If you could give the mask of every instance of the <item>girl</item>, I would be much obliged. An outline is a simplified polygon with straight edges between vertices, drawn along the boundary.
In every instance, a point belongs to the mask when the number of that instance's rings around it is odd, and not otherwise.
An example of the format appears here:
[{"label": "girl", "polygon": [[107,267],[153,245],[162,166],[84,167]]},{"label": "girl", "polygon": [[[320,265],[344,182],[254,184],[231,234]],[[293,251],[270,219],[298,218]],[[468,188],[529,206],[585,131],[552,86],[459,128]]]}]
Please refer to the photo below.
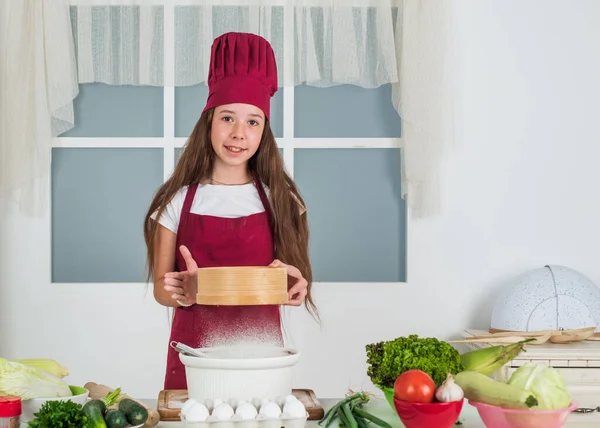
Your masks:
[{"label": "girl", "polygon": [[[287,266],[289,305],[298,306],[304,302],[307,309],[316,314],[311,292],[312,274],[308,252],[309,231],[303,201],[294,182],[285,172],[275,139],[269,125],[270,99],[277,90],[277,69],[272,48],[264,38],[247,33],[228,33],[216,38],[212,45],[208,79],[209,92],[206,106],[190,136],[173,174],[158,190],[145,217],[144,235],[146,240],[149,277],[154,278],[154,297],[161,305],[175,307],[170,339],[196,348],[248,341],[270,342],[279,346],[283,345],[279,307],[275,305],[251,306],[208,306],[194,304],[197,289],[196,272],[198,267],[233,266]],[[175,350],[169,346],[164,389],[187,389],[184,368]]]}]

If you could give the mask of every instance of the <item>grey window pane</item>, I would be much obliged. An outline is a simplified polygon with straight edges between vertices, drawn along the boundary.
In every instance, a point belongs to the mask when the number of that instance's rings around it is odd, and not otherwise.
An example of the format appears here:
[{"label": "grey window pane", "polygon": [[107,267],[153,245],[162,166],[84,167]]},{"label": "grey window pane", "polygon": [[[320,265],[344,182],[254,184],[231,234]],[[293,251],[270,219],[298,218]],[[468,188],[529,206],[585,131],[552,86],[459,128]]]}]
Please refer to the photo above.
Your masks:
[{"label": "grey window pane", "polygon": [[164,133],[163,107],[164,91],[162,87],[108,85],[100,83],[79,85],[79,95],[74,99],[75,122],[74,128],[62,134],[61,137],[162,137]]},{"label": "grey window pane", "polygon": [[306,202],[311,233],[310,249],[315,281],[334,282],[398,282],[406,280],[406,202],[401,198],[400,177],[400,149],[297,149],[295,153],[295,179]]},{"label": "grey window pane", "polygon": [[391,85],[387,84],[375,89],[369,89],[351,85],[341,85],[324,88],[307,86],[303,84],[295,87],[294,103],[295,107],[294,136],[300,138],[339,138],[400,137],[400,119],[391,102]]},{"label": "grey window pane", "polygon": [[163,157],[161,149],[107,149],[54,148],[53,152],[52,173],[52,282],[141,282],[145,280],[145,246],[143,238],[143,220],[154,193],[163,181]]},{"label": "grey window pane", "polygon": [[[191,86],[175,88],[175,136],[179,138],[187,138],[192,131],[202,112],[205,106],[208,95],[208,88],[203,84],[199,84]],[[280,87],[276,94],[271,100],[271,126],[275,136],[278,137],[283,137],[283,91]]]}]

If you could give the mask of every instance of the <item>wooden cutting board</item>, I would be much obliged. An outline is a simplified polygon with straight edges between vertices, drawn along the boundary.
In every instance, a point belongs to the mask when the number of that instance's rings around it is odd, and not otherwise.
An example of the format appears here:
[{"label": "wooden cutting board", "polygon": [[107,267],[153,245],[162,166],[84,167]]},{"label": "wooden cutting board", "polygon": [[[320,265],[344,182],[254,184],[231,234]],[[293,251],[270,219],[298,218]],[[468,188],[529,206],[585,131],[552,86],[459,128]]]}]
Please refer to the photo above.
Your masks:
[{"label": "wooden cutting board", "polygon": [[[158,397],[157,409],[162,421],[180,421],[179,413],[182,405],[188,399],[187,390],[161,390]],[[293,389],[292,394],[296,396],[304,405],[309,415],[308,420],[320,420],[324,415],[324,409],[312,389]]]}]

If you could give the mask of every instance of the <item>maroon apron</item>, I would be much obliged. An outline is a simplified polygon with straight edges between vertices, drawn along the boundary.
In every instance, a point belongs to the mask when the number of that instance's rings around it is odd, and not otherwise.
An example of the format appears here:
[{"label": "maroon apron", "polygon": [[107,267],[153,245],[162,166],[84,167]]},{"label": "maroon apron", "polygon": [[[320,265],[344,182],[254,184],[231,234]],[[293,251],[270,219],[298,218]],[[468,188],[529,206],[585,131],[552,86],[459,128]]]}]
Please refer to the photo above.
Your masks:
[{"label": "maroon apron", "polygon": [[[186,264],[179,250],[180,245],[185,245],[190,251],[199,268],[206,267],[235,266],[268,266],[274,259],[270,206],[262,185],[256,179],[255,184],[265,211],[260,213],[238,218],[225,218],[189,213],[198,185],[189,185],[182,210],[177,236],[176,253],[176,270],[186,271]],[[233,344],[243,340],[251,339],[283,346],[279,306],[275,305],[245,306],[215,306],[195,304],[189,307],[176,307],[169,342],[181,342],[194,348]],[[185,369],[176,350],[169,345],[164,389],[187,389]]]}]

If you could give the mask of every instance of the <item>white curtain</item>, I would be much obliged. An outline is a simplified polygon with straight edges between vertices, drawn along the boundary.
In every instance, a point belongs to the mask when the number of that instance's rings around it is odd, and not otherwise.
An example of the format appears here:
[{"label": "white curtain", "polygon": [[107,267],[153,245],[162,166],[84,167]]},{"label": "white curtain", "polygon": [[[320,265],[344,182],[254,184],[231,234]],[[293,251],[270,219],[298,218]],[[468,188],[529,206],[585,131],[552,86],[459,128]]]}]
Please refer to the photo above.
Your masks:
[{"label": "white curtain", "polygon": [[[111,2],[112,6],[97,6],[106,0],[77,0],[72,12],[74,25],[80,82],[101,82],[109,84],[139,84],[161,86],[185,86],[205,82],[208,72],[211,45],[214,38],[228,31],[241,31],[259,34],[272,43],[278,65],[280,86],[305,83],[315,86],[328,86],[340,84],[352,84],[372,88],[398,80],[392,9],[398,0],[377,0],[357,1],[358,7],[352,7],[353,2],[348,0],[288,0],[279,2],[260,0],[223,1],[219,6],[218,1],[189,1],[184,5],[174,7],[173,18],[174,71],[165,73],[165,9],[161,6],[152,5],[141,7],[128,5],[130,1]],[[284,25],[286,7],[291,11],[291,21],[295,29],[293,40],[295,62],[291,64],[295,71],[284,77]]]},{"label": "white curtain", "polygon": [[[262,35],[272,43],[279,66],[279,84],[288,86],[305,83],[314,86],[349,84],[372,88],[385,84],[393,84],[393,103],[403,120],[403,138],[407,139],[402,176],[402,186],[413,214],[418,217],[438,213],[437,170],[448,133],[447,111],[437,97],[446,96],[450,82],[445,74],[446,46],[449,0],[259,0],[223,1],[189,0],[166,10],[158,0],[23,0],[18,2],[1,2],[9,16],[4,23],[3,46],[9,58],[2,73],[2,89],[9,94],[2,104],[3,134],[0,143],[0,190],[26,189],[39,177],[47,179],[51,138],[73,127],[72,99],[77,95],[77,83],[101,82],[118,85],[186,86],[205,82],[213,38],[227,31],[248,31]],[[293,58],[284,56],[284,21],[294,25]],[[165,49],[165,43],[173,43],[174,49]],[[438,1],[448,3],[438,10]]]},{"label": "white curtain", "polygon": [[392,84],[392,101],[401,118],[403,146],[402,191],[411,212],[415,218],[426,217],[440,212],[442,199],[440,174],[445,154],[454,147],[456,122],[460,106],[460,64],[457,33],[453,12],[453,0],[403,0],[398,17],[395,44],[397,48],[399,81]]},{"label": "white curtain", "polygon": [[37,215],[47,208],[44,203],[47,197],[52,138],[74,126],[72,102],[78,92],[72,36],[67,3],[59,1],[20,0],[16,1],[4,1],[0,3],[0,115],[0,196],[17,203],[21,211],[28,215]]}]

